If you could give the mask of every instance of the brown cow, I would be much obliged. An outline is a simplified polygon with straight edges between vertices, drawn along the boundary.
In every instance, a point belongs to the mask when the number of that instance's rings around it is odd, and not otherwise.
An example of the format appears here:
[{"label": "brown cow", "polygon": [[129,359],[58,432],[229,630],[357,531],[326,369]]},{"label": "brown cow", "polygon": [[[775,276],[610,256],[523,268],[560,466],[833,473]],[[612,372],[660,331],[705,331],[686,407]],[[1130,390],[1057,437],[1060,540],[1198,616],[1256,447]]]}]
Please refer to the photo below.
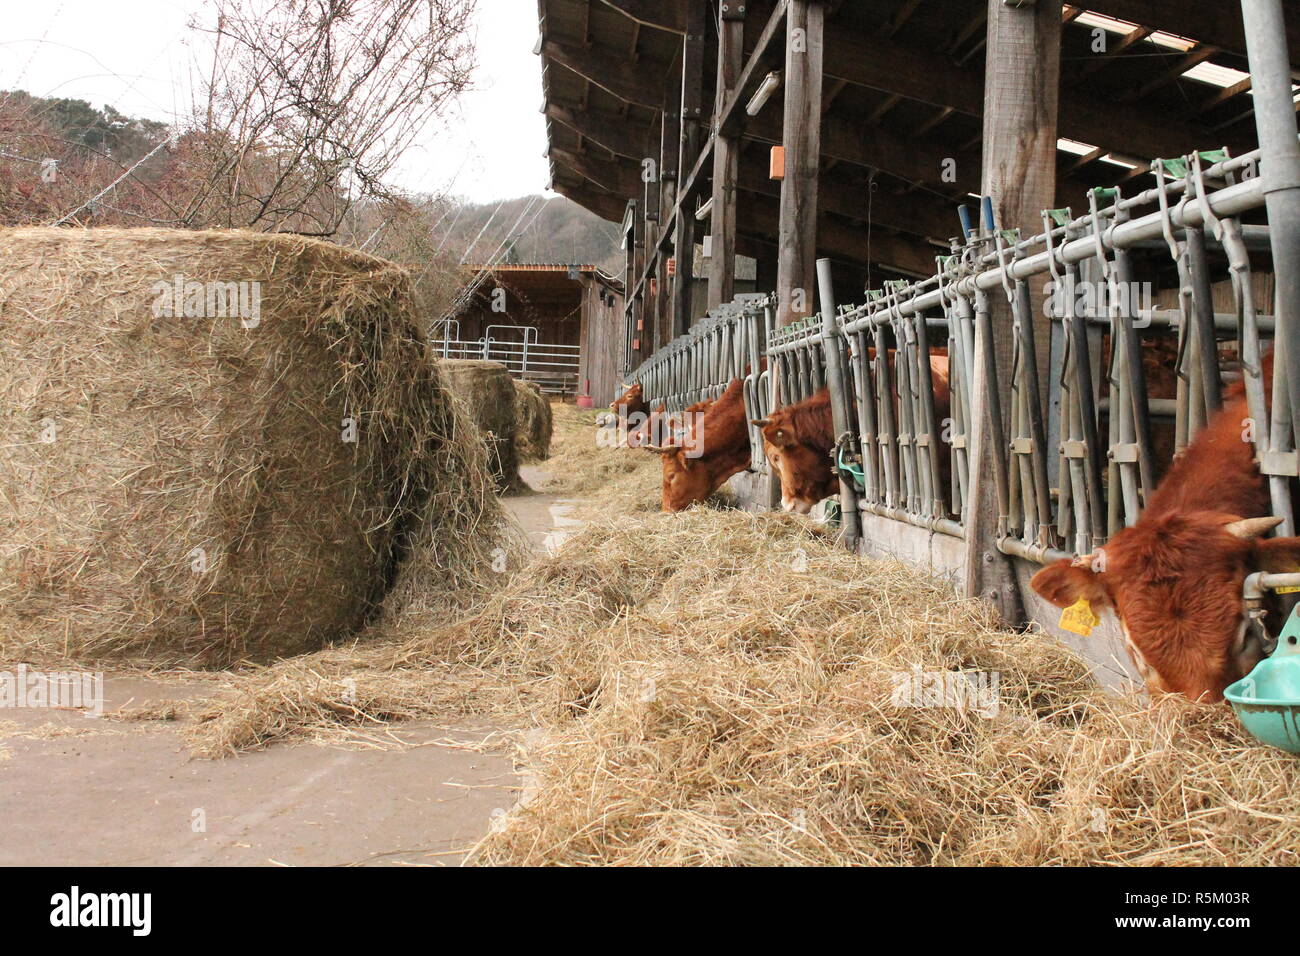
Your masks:
[{"label": "brown cow", "polygon": [[665,446],[677,443],[680,431],[693,420],[693,416],[706,410],[714,403],[711,399],[694,403],[686,407],[681,414],[667,412],[664,404],[659,404],[640,427],[629,432],[627,442],[629,448],[644,447],[648,445],[660,445]]},{"label": "brown cow", "polygon": [[629,426],[627,437],[627,446],[632,449],[655,443],[664,425],[664,421],[667,415],[666,406],[660,403],[657,407],[650,411],[649,416],[636,427]]},{"label": "brown cow", "polygon": [[676,436],[672,445],[645,447],[661,455],[663,471],[662,508],[666,512],[676,512],[705,500],[733,475],[747,468],[750,462],[750,448],[742,379],[734,379],[720,397],[708,405],[702,415],[694,416],[683,433]]},{"label": "brown cow", "polygon": [[837,492],[838,480],[831,470],[830,455],[835,442],[828,389],[824,388],[800,403],[775,410],[762,424],[766,455],[771,466],[776,469],[781,482],[783,510],[806,515],[817,502]]},{"label": "brown cow", "polygon": [[645,400],[642,385],[638,382],[629,386],[625,385],[625,392],[611,403],[609,407],[619,418],[620,427],[626,430],[639,426],[649,410],[649,403]]},{"label": "brown cow", "polygon": [[[828,389],[823,388],[805,401],[778,409],[767,419],[757,421],[763,428],[766,456],[781,478],[783,510],[806,515],[816,503],[838,491],[838,480],[832,470],[831,456],[835,442]],[[934,353],[930,358],[931,376],[935,399],[937,425],[949,414],[950,399],[948,357]],[[940,487],[948,483],[950,472],[949,455],[940,454]],[[896,353],[890,351],[890,360],[893,367]]]},{"label": "brown cow", "polygon": [[[1261,538],[1281,520],[1272,517],[1267,486],[1256,465],[1254,447],[1245,439],[1249,414],[1241,382],[1228,391],[1222,410],[1200,431],[1157,488],[1140,520],[1090,555],[1058,561],[1038,572],[1030,582],[1037,592],[1058,607],[1067,608],[1082,600],[1097,608],[1111,608],[1123,627],[1128,651],[1151,693],[1178,693],[1195,700],[1220,701],[1225,686],[1249,673],[1263,653],[1254,641],[1247,641],[1242,590],[1245,576],[1254,570],[1293,571],[1300,568],[1300,538]],[[1271,355],[1265,364],[1266,380],[1272,380]]]}]

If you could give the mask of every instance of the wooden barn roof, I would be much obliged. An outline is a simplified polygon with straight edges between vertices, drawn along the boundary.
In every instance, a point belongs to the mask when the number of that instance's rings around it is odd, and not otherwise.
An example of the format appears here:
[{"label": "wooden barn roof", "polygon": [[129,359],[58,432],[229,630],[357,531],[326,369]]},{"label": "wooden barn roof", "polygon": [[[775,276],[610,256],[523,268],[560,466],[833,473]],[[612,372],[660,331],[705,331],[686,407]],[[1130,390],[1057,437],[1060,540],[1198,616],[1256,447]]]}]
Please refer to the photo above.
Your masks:
[{"label": "wooden barn roof", "polygon": [[[871,259],[882,267],[917,274],[958,230],[954,208],[980,189],[986,0],[843,0],[829,3],[825,49],[819,239],[830,254],[859,248],[864,225],[871,223]],[[1063,4],[1057,205],[1081,205],[1087,187],[1123,183],[1143,175],[1150,160],[1224,145],[1238,152],[1255,146],[1255,134],[1244,37],[1238,3],[1225,0],[1089,0],[1085,5]],[[680,101],[683,36],[689,0],[538,0],[552,188],[608,220],[621,220],[629,199],[642,196],[641,161],[659,155],[664,112],[676,112]],[[771,245],[776,240],[778,183],[768,179],[768,146],[782,140],[780,94],[754,118],[744,108],[766,73],[783,66],[784,31],[775,18],[787,0],[748,0],[744,29],[747,70],[721,121],[729,132],[739,132],[744,143],[739,172],[741,238]],[[705,104],[712,104],[717,50],[716,12],[711,12],[705,47]],[[1300,55],[1300,9],[1292,5],[1287,33],[1293,56]],[[693,170],[680,170],[679,185],[711,175],[707,149]],[[1097,29],[1105,32],[1106,53],[1093,52]],[[956,181],[944,182],[944,168],[955,169]]]}]

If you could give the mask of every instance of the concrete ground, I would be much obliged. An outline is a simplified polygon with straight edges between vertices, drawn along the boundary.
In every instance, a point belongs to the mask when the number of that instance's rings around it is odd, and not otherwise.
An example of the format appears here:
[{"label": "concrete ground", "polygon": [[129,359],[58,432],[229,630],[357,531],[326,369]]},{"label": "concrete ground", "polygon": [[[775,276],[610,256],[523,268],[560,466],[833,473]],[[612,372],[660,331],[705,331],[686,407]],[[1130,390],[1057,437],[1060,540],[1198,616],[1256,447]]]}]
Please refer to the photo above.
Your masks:
[{"label": "concrete ground", "polygon": [[[10,838],[0,842],[0,865],[453,865],[517,799],[520,782],[508,757],[476,751],[495,728],[468,725],[446,727],[423,721],[393,725],[388,746],[369,748],[296,742],[221,760],[191,759],[180,736],[184,721],[120,721],[84,717],[81,712],[46,708],[0,709],[0,817]],[[104,710],[210,697],[217,692],[216,682],[108,674],[104,682]],[[506,503],[540,549],[553,547],[578,523],[566,515],[573,503],[544,493],[506,498]],[[524,480],[537,485],[544,475],[526,467]]]}]

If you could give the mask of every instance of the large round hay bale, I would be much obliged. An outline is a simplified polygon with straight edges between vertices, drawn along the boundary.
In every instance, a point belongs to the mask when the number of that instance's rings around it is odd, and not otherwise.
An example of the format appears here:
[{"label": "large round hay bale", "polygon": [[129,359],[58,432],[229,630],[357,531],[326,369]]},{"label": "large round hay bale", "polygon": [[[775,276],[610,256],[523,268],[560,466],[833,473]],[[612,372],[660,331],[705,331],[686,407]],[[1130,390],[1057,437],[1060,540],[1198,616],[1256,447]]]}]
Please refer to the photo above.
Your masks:
[{"label": "large round hay bale", "polygon": [[513,380],[516,391],[516,420],[515,447],[520,461],[528,462],[546,460],[550,455],[550,445],[553,429],[553,416],[550,403],[538,384],[521,380]]},{"label": "large round hay bale", "polygon": [[517,455],[514,442],[516,427],[515,390],[511,376],[503,364],[485,360],[443,360],[438,363],[446,375],[450,386],[463,401],[471,419],[477,424],[489,448],[489,466],[498,489],[504,492],[515,490],[520,486]]},{"label": "large round hay bale", "polygon": [[51,652],[82,657],[125,656],[216,666],[303,651],[351,634],[376,610],[418,523],[431,513],[473,509],[431,502],[447,489],[470,500],[486,475],[455,474],[456,412],[412,314],[408,274],[391,263],[309,238],[244,232],[37,228],[0,231],[0,497],[0,654]]}]

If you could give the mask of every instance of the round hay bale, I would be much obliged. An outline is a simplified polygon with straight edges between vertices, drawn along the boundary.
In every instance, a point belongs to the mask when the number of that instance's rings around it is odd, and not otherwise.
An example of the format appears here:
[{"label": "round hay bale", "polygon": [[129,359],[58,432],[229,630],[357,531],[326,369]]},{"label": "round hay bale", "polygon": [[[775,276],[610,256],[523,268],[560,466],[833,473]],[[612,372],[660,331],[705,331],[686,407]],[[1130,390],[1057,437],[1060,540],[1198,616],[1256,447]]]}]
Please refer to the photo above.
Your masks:
[{"label": "round hay bale", "polygon": [[138,658],[212,667],[300,652],[352,634],[379,607],[410,541],[430,515],[459,510],[441,536],[462,538],[491,503],[484,474],[461,469],[454,404],[413,317],[408,273],[391,263],[306,237],[233,231],[32,228],[0,231],[0,434],[0,526],[0,654]]},{"label": "round hay bale", "polygon": [[550,457],[550,446],[553,428],[553,417],[550,403],[538,384],[514,379],[516,394],[516,422],[515,445],[519,460],[527,462],[544,460]]},{"label": "round hay bale", "polygon": [[515,448],[516,418],[515,390],[512,378],[503,364],[485,360],[443,360],[438,363],[445,374],[452,389],[463,402],[471,418],[482,433],[489,450],[489,468],[499,490],[506,493],[520,488],[517,453]]}]

